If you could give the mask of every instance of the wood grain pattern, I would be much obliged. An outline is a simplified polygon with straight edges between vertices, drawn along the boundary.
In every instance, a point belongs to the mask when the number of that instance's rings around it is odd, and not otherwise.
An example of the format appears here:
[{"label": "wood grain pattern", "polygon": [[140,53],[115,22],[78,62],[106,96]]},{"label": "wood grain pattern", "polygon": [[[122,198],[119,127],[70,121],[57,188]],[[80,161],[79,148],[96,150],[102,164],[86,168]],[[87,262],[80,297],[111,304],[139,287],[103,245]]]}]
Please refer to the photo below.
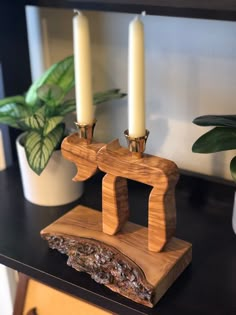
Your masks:
[{"label": "wood grain pattern", "polygon": [[97,155],[97,161],[99,169],[105,172],[113,175],[122,177],[144,183],[151,186],[162,185],[167,185],[167,178],[169,178],[168,183],[170,185],[175,185],[179,175],[178,168],[174,162],[163,158],[147,154],[144,153],[142,158],[131,158],[132,155],[127,148],[121,147],[118,140],[115,140],[111,143],[103,146],[99,151]]},{"label": "wood grain pattern", "polygon": [[[158,252],[162,250],[165,245],[175,233],[176,219],[175,196],[175,186],[179,177],[178,169],[175,163],[169,160],[155,156],[143,154],[142,158],[135,157],[127,149],[120,146],[118,140],[115,140],[109,144],[102,147],[97,154],[97,161],[99,169],[107,173],[115,182],[115,178],[126,178],[140,182],[154,187],[149,197],[148,214],[148,226],[149,230],[148,245],[149,250]],[[107,206],[103,207],[104,229],[104,233],[113,234],[121,228],[122,221],[125,224],[123,207],[118,208],[113,199],[107,197],[110,195],[114,197],[114,195],[119,196],[126,190],[112,193],[112,189],[118,189],[114,185],[113,186],[107,184],[103,189],[103,199],[109,200],[109,207],[107,202],[103,204]],[[119,222],[119,227],[117,230],[117,222]]]},{"label": "wood grain pattern", "polygon": [[103,232],[107,234],[112,235],[116,234],[120,229],[127,221],[129,216],[128,195],[127,181],[125,178],[114,176],[110,174],[106,174],[103,179],[102,186],[102,205],[103,213],[102,211],[103,217]]},{"label": "wood grain pattern", "polygon": [[74,133],[63,140],[61,147],[61,151],[63,156],[67,159],[72,162],[76,165],[78,171],[73,180],[76,181],[82,181],[86,180],[92,176],[96,173],[98,169],[96,160],[97,158],[97,153],[104,144],[102,143],[97,143],[87,144],[86,140],[79,138],[78,134]]},{"label": "wood grain pattern", "polygon": [[174,236],[176,228],[176,215],[175,196],[175,192],[173,187],[165,186],[160,187],[158,186],[153,188],[149,196],[148,221],[148,247],[150,251],[160,252],[171,237]]},{"label": "wood grain pattern", "polygon": [[[146,280],[154,289],[152,299],[149,306],[153,306],[161,297],[188,265],[191,261],[192,254],[191,249],[191,244],[181,240],[173,238],[167,243],[164,249],[161,253],[150,252],[147,247],[148,239],[148,229],[144,227],[128,222],[116,236],[109,236],[102,232],[102,213],[82,206],[78,206],[56,221],[41,231],[41,236],[44,238],[51,236],[60,238],[62,236],[71,239],[74,244],[81,239],[95,240],[105,245],[109,248],[114,248],[133,262],[142,270]],[[129,294],[126,294],[125,286],[114,288],[110,288],[129,298]],[[75,255],[77,249],[75,247],[73,254]],[[132,281],[132,279],[126,279],[126,281]],[[131,299],[134,299],[133,294]]]},{"label": "wood grain pattern", "polygon": [[148,249],[151,251],[160,252],[175,233],[176,219],[175,196],[175,186],[179,176],[177,167],[175,163],[169,160],[155,156],[144,154],[140,157],[130,153],[128,149],[121,147],[117,139],[106,145],[93,143],[89,145],[84,140],[79,138],[77,134],[73,134],[65,139],[62,144],[62,152],[65,157],[76,164],[78,172],[73,180],[85,180],[89,178],[99,169],[107,173],[104,178],[102,186],[103,212],[103,232],[112,235],[116,234],[122,227],[128,219],[129,212],[128,207],[128,201],[127,178],[133,180],[153,186],[149,199],[148,210]]}]

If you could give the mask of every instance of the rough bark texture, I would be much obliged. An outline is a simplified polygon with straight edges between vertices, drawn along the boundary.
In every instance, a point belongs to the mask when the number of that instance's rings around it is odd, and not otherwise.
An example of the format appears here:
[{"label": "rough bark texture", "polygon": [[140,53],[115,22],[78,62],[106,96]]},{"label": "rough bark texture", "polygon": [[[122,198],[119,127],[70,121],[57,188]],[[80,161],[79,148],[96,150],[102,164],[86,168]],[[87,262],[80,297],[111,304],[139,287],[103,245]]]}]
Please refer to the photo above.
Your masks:
[{"label": "rough bark texture", "polygon": [[95,281],[108,287],[112,290],[137,302],[147,306],[153,306],[154,288],[148,283],[142,270],[131,260],[113,247],[92,239],[78,237],[74,238],[64,235],[57,235],[47,234],[42,237],[48,241],[50,248],[55,249],[64,254],[68,255],[68,259],[67,264],[79,271],[82,271],[90,274]]}]

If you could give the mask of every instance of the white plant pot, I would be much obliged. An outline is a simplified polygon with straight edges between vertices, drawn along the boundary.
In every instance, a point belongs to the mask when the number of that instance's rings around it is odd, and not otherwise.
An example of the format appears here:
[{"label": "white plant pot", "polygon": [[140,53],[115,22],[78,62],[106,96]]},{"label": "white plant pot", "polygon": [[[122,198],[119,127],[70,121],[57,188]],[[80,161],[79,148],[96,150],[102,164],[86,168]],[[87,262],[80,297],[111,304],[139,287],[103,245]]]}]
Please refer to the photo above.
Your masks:
[{"label": "white plant pot", "polygon": [[21,143],[24,133],[17,138],[16,142],[19,164],[24,195],[27,200],[35,204],[46,206],[56,206],[66,204],[74,201],[82,195],[83,191],[83,182],[73,182],[72,179],[75,175],[77,170],[74,164],[63,158],[60,150],[54,152],[46,167],[40,176],[33,172],[29,166],[27,160],[24,148]]}]

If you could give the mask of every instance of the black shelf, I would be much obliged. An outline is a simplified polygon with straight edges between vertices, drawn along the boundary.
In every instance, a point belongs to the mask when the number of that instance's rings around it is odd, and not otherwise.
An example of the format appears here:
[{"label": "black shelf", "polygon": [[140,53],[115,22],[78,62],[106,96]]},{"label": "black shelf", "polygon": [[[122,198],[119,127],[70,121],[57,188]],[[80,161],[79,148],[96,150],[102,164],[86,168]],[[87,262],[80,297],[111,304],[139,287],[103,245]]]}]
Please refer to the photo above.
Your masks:
[{"label": "black shelf", "polygon": [[[66,256],[49,249],[46,242],[41,239],[39,234],[40,230],[71,209],[76,204],[80,203],[101,210],[101,185],[102,173],[86,182],[85,193],[83,197],[75,203],[59,207],[44,207],[33,205],[23,198],[18,169],[14,167],[0,173],[0,263],[26,274],[46,284],[105,308],[118,314],[136,315],[141,314],[158,315],[180,314],[184,315],[195,314],[203,314],[232,315],[236,313],[236,302],[235,298],[236,286],[236,275],[235,271],[236,261],[236,236],[232,230],[231,224],[234,189],[232,185],[212,182],[206,179],[183,175],[177,187],[177,229],[176,236],[193,243],[193,262],[168,291],[155,308],[151,309],[137,304],[112,292],[107,288],[94,282],[87,274],[77,272],[66,265]],[[147,200],[149,192],[149,187],[133,182],[129,182],[129,187],[131,211],[131,221],[145,225],[147,224]]]},{"label": "black shelf", "polygon": [[79,8],[82,10],[96,10],[120,12],[139,13],[143,11],[151,15],[158,15],[182,17],[212,19],[223,20],[227,20],[236,21],[236,2],[233,0],[207,0],[209,1],[203,0],[140,0],[136,1],[132,0],[83,0],[85,1],[76,0],[25,0],[25,5],[33,5],[41,7],[66,8]]}]

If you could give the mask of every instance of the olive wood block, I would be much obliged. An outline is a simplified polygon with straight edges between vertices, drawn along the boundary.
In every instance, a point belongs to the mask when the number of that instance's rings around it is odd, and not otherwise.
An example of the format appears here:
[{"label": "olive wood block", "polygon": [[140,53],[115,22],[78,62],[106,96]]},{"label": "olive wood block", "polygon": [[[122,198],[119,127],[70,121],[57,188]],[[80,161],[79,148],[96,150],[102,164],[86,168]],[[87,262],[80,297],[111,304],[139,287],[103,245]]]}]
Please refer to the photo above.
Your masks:
[{"label": "olive wood block", "polygon": [[76,181],[83,181],[88,179],[96,173],[98,169],[97,163],[96,161],[97,157],[97,153],[104,144],[102,143],[97,143],[87,144],[87,141],[85,139],[79,138],[77,132],[64,139],[61,146],[61,150],[63,157],[72,162],[76,165],[78,171],[73,180]]},{"label": "olive wood block", "polygon": [[103,226],[103,232],[110,235],[113,235],[117,233],[127,221],[129,216],[128,197],[128,193],[127,182],[126,178],[110,175],[112,174],[107,174],[103,177],[102,188],[102,206],[103,212],[102,210]]},{"label": "olive wood block", "polygon": [[[128,213],[128,206],[127,189],[124,183],[116,186],[113,184],[119,182],[123,179],[131,179],[154,187],[149,195],[148,213],[148,246],[149,250],[158,252],[161,251],[170,238],[174,235],[176,226],[175,188],[179,175],[178,169],[175,163],[169,160],[148,154],[144,154],[141,158],[131,154],[128,149],[121,147],[118,140],[115,140],[109,144],[103,146],[97,153],[97,162],[99,169],[107,173],[103,181],[103,232],[112,235],[116,234],[126,221]],[[114,194],[116,197],[116,202],[114,202]]]},{"label": "olive wood block", "polygon": [[94,280],[108,287],[112,290],[126,297],[146,306],[153,307],[160,299],[177,278],[190,263],[192,258],[192,251],[191,244],[173,237],[167,244],[161,253],[156,253],[149,251],[147,247],[148,239],[148,228],[129,222],[124,226],[116,236],[110,236],[102,232],[102,213],[83,206],[78,206],[41,231],[41,237],[48,241],[50,247],[68,255],[68,259],[67,264],[79,271],[83,271],[89,273]]}]

